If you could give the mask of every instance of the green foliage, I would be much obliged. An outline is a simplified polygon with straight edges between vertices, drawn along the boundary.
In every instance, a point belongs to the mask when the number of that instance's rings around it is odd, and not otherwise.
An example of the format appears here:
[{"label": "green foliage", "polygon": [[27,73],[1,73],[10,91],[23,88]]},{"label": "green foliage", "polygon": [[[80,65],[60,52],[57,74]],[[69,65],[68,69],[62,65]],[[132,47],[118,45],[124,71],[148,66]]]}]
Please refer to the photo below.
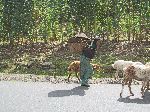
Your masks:
[{"label": "green foliage", "polygon": [[[36,38],[40,38],[46,42],[50,38],[57,38],[62,41],[69,37],[80,30],[84,32],[89,36],[90,33],[103,35],[104,34],[109,38],[111,37],[119,39],[123,33],[128,40],[135,39],[149,39],[149,35],[146,33],[149,31],[149,27],[150,19],[149,20],[150,12],[150,6],[149,8],[150,1],[146,0],[105,0],[0,0],[0,32],[1,38],[6,39],[6,37],[8,42],[9,41],[18,39],[23,38],[28,38],[32,39]],[[140,35],[139,37],[136,35]]]},{"label": "green foliage", "polygon": [[33,23],[32,15],[33,9],[33,5],[34,5],[32,0],[21,0],[23,1],[17,0],[3,0],[2,4],[3,4],[2,14],[3,12],[2,19],[4,36],[9,38],[11,40],[15,40],[16,37],[21,36],[26,36],[28,35],[30,30],[32,29]]}]

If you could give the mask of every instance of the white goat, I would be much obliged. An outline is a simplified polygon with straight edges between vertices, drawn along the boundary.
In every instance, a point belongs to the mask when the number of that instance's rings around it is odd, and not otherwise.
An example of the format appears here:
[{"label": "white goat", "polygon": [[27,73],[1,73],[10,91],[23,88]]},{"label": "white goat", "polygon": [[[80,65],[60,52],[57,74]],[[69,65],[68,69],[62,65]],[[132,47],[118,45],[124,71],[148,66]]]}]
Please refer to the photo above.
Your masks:
[{"label": "white goat", "polygon": [[119,73],[120,71],[123,75],[123,69],[126,67],[130,66],[134,64],[140,65],[144,65],[140,62],[136,62],[128,61],[120,60],[118,60],[113,63],[115,64],[112,64],[112,66],[115,70],[116,68],[116,72],[114,77],[116,78],[114,79],[119,78]]},{"label": "white goat", "polygon": [[140,64],[134,64],[129,66],[127,67],[126,67],[123,69],[124,77],[122,84],[122,89],[120,95],[120,97],[122,97],[123,89],[124,89],[124,85],[126,85],[128,83],[129,90],[131,95],[133,96],[134,95],[132,91],[131,90],[131,84],[133,79],[140,81],[143,81],[141,91],[142,97],[144,96],[144,92],[145,92],[147,86],[149,86],[150,74],[150,66],[148,66]]}]

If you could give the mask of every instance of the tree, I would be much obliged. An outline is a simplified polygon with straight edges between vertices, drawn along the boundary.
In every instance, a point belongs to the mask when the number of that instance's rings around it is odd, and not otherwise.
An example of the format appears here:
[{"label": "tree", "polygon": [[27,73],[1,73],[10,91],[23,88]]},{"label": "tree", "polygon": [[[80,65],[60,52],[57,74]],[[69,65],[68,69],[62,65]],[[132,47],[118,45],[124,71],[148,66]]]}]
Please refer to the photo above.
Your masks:
[{"label": "tree", "polygon": [[3,24],[3,31],[6,38],[7,36],[7,38],[10,42],[10,44],[14,44],[13,43],[16,37],[18,37],[18,40],[21,35],[21,37],[25,36],[24,37],[28,35],[29,35],[29,31],[32,29],[33,23],[32,15],[33,5],[33,1],[31,0],[3,0],[3,2],[2,2],[4,7],[3,8],[3,16],[2,20]]}]

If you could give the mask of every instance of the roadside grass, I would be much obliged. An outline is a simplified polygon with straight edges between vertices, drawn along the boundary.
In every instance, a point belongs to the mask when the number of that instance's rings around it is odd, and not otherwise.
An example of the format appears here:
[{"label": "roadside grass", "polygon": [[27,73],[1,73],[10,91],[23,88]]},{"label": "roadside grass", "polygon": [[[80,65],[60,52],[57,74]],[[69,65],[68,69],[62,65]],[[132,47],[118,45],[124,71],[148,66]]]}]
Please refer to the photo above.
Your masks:
[{"label": "roadside grass", "polygon": [[[25,74],[29,74],[42,75],[59,76],[66,76],[68,75],[67,68],[69,64],[70,64],[72,60],[66,60],[64,56],[64,58],[60,58],[54,57],[50,59],[47,59],[47,61],[52,62],[54,64],[56,68],[54,69],[43,69],[38,67],[34,67],[34,66],[30,68],[23,66],[19,65],[15,65],[12,59],[8,60],[10,59],[5,60],[5,62],[4,63],[8,66],[1,66],[0,68],[0,72],[6,73],[10,73]],[[145,62],[150,61],[146,58],[139,57],[135,57],[133,56],[134,57],[128,56],[130,57],[123,56],[125,57],[121,56],[120,58],[112,54],[104,54],[102,55],[96,55],[94,59],[93,58],[92,63],[98,64],[102,66],[111,66],[111,64],[113,64],[115,60],[122,59],[127,60],[131,60],[136,61],[138,60],[147,61]],[[94,72],[94,75],[92,75],[96,78],[113,77],[113,75],[115,71],[109,72],[101,69],[99,72]],[[28,58],[29,60],[31,59],[29,58]],[[74,75],[75,77],[75,74]]]},{"label": "roadside grass", "polygon": [[[11,59],[6,61],[5,62],[7,65],[7,67],[0,67],[0,72],[6,73],[10,73],[25,74],[29,74],[42,75],[59,76],[67,76],[68,74],[68,73],[67,69],[69,65],[73,60],[66,60],[64,56],[64,58],[54,57],[52,58],[47,58],[48,63],[49,62],[52,62],[55,66],[57,68],[53,69],[44,69],[37,67],[34,66],[30,68],[23,66],[19,65],[15,65],[15,61],[14,63]],[[102,66],[110,66],[116,59],[116,57],[112,55],[108,55],[106,54],[104,55],[96,56],[92,61],[92,63],[98,64]],[[97,78],[108,77],[112,77],[114,72],[110,73],[106,73],[108,72],[101,69],[99,72],[95,71],[93,77]],[[31,60],[30,59],[29,57],[28,60],[25,61]],[[75,74],[72,75],[75,76]]]},{"label": "roadside grass", "polygon": [[[43,53],[32,55],[32,52],[30,55],[28,51],[17,56],[19,54],[15,54],[15,52],[14,50],[14,54],[8,55],[7,54],[9,54],[9,52],[5,53],[6,55],[5,55],[0,56],[1,61],[0,64],[0,72],[4,73],[8,73],[27,74],[43,75],[58,76],[67,76],[68,74],[67,69],[69,64],[74,60],[79,60],[79,55],[77,54],[72,54],[68,52],[64,51],[55,54],[50,55],[46,55]],[[111,66],[114,62],[115,61],[121,59],[126,60],[139,61],[143,63],[150,62],[150,58],[148,53],[144,52],[146,53],[142,52],[143,53],[136,55],[129,52],[131,51],[129,51],[124,54],[119,55],[114,53],[113,51],[110,52],[106,50],[105,52],[101,52],[97,53],[95,57],[92,61],[92,63],[98,64],[102,66],[103,67]],[[104,69],[102,69],[98,72],[94,72],[94,75],[92,75],[96,78],[113,77],[115,71],[108,71]],[[16,64],[16,60],[14,58],[15,56],[20,58],[25,65],[29,63],[31,60],[36,59],[33,61],[37,64],[31,67],[25,66],[18,64]],[[41,59],[43,62],[43,60],[47,62],[52,62],[52,64],[56,67],[52,68],[42,68],[38,65],[41,63]],[[38,47],[37,49],[39,49]],[[148,49],[149,51],[149,48]],[[75,77],[75,74],[74,75]]]}]

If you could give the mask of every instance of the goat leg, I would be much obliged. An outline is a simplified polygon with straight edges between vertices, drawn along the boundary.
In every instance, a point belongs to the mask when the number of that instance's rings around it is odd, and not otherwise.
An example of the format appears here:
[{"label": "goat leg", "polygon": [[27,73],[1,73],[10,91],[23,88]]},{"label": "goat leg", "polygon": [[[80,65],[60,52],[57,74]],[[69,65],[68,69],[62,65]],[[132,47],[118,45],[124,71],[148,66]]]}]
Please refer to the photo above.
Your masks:
[{"label": "goat leg", "polygon": [[131,90],[131,86],[132,80],[129,80],[128,87],[129,87],[129,91],[131,96],[134,96],[133,92]]},{"label": "goat leg", "polygon": [[148,78],[145,78],[142,85],[141,91],[142,97],[144,97],[144,93],[146,89],[147,85],[149,82],[150,81],[146,79]]},{"label": "goat leg", "polygon": [[70,82],[70,79],[69,81],[71,74],[70,72],[68,75],[67,81]]},{"label": "goat leg", "polygon": [[122,97],[123,90],[124,88],[124,84],[122,84],[122,89],[120,95],[121,99]]},{"label": "goat leg", "polygon": [[147,86],[147,90],[150,90],[149,86],[149,82],[148,80]]},{"label": "goat leg", "polygon": [[122,82],[122,89],[120,95],[121,98],[123,93],[124,87],[124,85],[126,85],[128,81],[128,79],[124,78]]},{"label": "goat leg", "polygon": [[79,74],[77,73],[76,74],[76,78],[77,76],[79,83],[80,81]]},{"label": "goat leg", "polygon": [[116,80],[120,77],[119,76],[118,74],[119,74],[117,70],[114,76],[115,81]]}]

